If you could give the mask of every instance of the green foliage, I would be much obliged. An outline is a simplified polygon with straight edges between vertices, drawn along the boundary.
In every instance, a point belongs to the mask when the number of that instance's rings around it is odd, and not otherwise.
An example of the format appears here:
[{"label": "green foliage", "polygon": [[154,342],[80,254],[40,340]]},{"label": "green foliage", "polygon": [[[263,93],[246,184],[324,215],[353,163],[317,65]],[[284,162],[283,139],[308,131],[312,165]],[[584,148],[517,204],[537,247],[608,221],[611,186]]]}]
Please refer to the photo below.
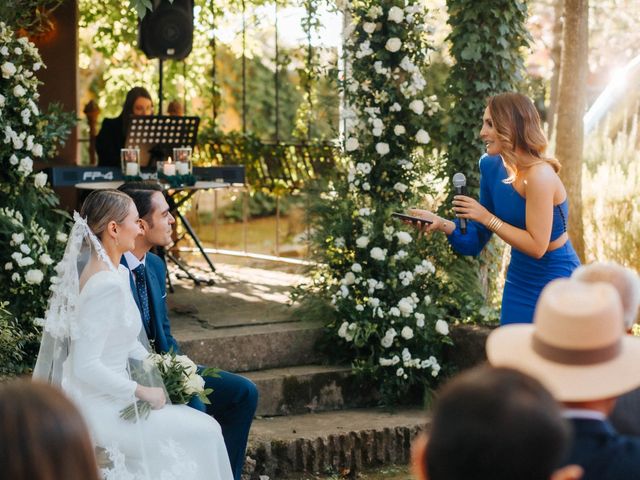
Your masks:
[{"label": "green foliage", "polygon": [[411,391],[435,386],[445,366],[441,365],[443,345],[450,344],[449,322],[479,318],[480,300],[477,278],[466,276],[457,266],[459,261],[442,236],[425,237],[417,234],[416,230],[390,217],[392,211],[402,211],[422,201],[426,195],[436,195],[437,176],[442,167],[442,156],[424,152],[431,139],[427,132],[439,107],[427,90],[423,71],[428,72],[429,39],[426,31],[429,19],[421,2],[369,1],[350,2],[350,24],[345,49],[349,70],[342,86],[348,107],[344,112],[347,122],[344,162],[338,162],[328,184],[317,184],[311,193],[309,212],[312,229],[313,253],[318,265],[311,272],[312,283],[305,292],[317,308],[317,298],[323,298],[336,309],[326,327],[324,346],[333,359],[350,361],[362,378],[376,382],[385,402],[390,404],[403,401]]},{"label": "green foliage", "polygon": [[527,8],[525,0],[493,0],[480,2],[475,0],[447,0],[449,20],[452,30],[448,38],[451,42],[451,53],[456,61],[450,72],[448,83],[453,103],[449,113],[450,119],[448,130],[448,153],[447,172],[449,176],[460,171],[465,173],[471,194],[477,194],[479,179],[478,159],[483,152],[479,132],[487,97],[502,92],[513,90],[522,78],[523,66],[522,49],[528,46],[530,37],[525,27]]},{"label": "green foliage", "polygon": [[42,115],[35,102],[38,98],[38,81],[33,73],[43,66],[37,50],[26,38],[18,38],[4,24],[0,23],[0,54],[2,58],[2,75],[0,79],[0,130],[4,135],[4,141],[0,143],[0,244],[6,247],[0,251],[0,284],[4,287],[0,297],[10,317],[2,317],[7,325],[7,334],[16,346],[3,374],[24,372],[28,370],[35,360],[39,340],[38,319],[43,316],[49,294],[50,279],[55,262],[61,257],[66,237],[63,233],[65,214],[57,210],[58,198],[46,184],[47,174],[33,172],[34,158],[43,158],[55,151],[59,141],[67,136],[71,123],[69,114],[63,114],[57,106]]},{"label": "green foliage", "polygon": [[49,18],[52,12],[62,4],[64,0],[13,0],[0,2],[0,19],[8,26],[16,31],[20,30],[33,35],[43,34],[48,32],[53,27]]},{"label": "green foliage", "polygon": [[21,371],[21,363],[24,356],[24,337],[21,333],[21,330],[15,319],[6,308],[7,303],[0,303],[0,382],[7,377],[15,375],[15,373]]},{"label": "green foliage", "polygon": [[587,137],[583,170],[583,212],[587,261],[614,261],[638,271],[640,270],[640,205],[636,199],[640,186],[640,151],[637,146],[638,130],[638,115],[636,114],[629,125],[624,125],[614,138],[607,136],[608,126],[600,127],[598,131]]}]

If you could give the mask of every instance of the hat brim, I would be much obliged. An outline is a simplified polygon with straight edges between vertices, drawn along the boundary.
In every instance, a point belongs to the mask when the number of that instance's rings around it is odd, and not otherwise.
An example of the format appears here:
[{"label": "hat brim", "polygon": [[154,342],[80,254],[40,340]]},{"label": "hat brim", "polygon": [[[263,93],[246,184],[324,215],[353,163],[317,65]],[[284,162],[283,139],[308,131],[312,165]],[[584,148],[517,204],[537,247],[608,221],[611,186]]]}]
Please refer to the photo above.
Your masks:
[{"label": "hat brim", "polygon": [[640,337],[623,336],[621,352],[613,359],[606,362],[588,365],[570,365],[553,362],[542,357],[532,349],[532,339],[535,328],[533,324],[514,324],[497,328],[489,335],[486,345],[486,351],[489,362],[494,366],[514,368],[532,376],[544,384],[558,401],[586,401],[617,397],[640,386]]}]

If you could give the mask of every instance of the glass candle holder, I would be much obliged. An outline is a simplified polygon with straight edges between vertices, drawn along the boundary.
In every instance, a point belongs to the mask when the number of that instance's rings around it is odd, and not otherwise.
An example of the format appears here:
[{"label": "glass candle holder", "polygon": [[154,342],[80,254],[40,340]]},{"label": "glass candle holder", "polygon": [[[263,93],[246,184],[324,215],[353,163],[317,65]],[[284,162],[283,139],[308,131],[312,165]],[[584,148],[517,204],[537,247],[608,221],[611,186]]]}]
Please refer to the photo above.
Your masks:
[{"label": "glass candle holder", "polygon": [[189,147],[185,148],[173,148],[173,157],[175,161],[176,167],[176,171],[178,175],[190,175],[192,172],[192,161],[191,159],[192,149]]},{"label": "glass candle holder", "polygon": [[124,176],[134,177],[135,176],[139,176],[140,172],[140,150],[137,148],[126,148],[121,150],[121,165],[122,171]]},{"label": "glass candle holder", "polygon": [[171,157],[169,157],[168,160],[163,163],[162,168],[162,173],[166,176],[175,176],[176,174],[176,163],[172,161]]}]

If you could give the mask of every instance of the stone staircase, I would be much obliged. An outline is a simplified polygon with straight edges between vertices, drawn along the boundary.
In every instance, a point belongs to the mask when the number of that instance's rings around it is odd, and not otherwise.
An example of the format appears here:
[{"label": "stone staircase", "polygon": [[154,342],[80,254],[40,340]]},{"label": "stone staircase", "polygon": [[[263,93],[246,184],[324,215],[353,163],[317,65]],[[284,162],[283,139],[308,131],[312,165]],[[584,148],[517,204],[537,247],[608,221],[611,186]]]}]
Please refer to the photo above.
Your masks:
[{"label": "stone staircase", "polygon": [[358,385],[348,367],[332,365],[313,348],[322,334],[322,324],[298,319],[294,308],[288,306],[290,288],[305,280],[294,267],[225,257],[217,261],[216,285],[194,287],[190,281],[176,280],[176,292],[169,297],[173,333],[186,353],[199,363],[242,374],[254,381],[260,393],[257,415],[252,427],[245,471],[247,479],[268,479],[300,478],[304,475],[332,472],[353,472],[389,464],[407,464],[411,440],[427,423],[426,414],[420,408],[399,409],[393,412],[371,407],[376,401],[375,393]]}]

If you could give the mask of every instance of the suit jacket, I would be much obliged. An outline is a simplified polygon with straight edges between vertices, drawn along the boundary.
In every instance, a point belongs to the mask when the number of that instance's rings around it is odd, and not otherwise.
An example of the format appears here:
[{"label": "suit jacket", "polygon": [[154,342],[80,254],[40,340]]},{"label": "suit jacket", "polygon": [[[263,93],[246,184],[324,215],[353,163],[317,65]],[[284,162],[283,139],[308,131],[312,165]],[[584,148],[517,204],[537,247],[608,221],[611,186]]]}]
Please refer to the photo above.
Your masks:
[{"label": "suit jacket", "polygon": [[571,422],[574,430],[574,436],[570,454],[565,464],[577,464],[583,467],[585,473],[582,480],[640,480],[640,437],[623,436],[616,432],[609,422],[592,419],[571,418]]},{"label": "suit jacket", "polygon": [[103,166],[120,167],[121,163],[120,154],[120,150],[125,146],[125,134],[124,129],[123,116],[121,115],[115,118],[106,118],[104,119],[99,133],[96,138],[96,150],[98,157],[98,162],[99,166]]},{"label": "suit jacket", "polygon": [[[147,334],[154,343],[154,348],[157,353],[165,353],[172,349],[175,353],[180,353],[179,347],[171,332],[166,303],[166,267],[162,259],[149,251],[146,255],[145,266],[145,272],[151,317],[151,327]],[[132,273],[130,272],[130,282],[133,296],[140,310],[140,302]],[[128,268],[124,255],[121,260],[121,263]]]}]

